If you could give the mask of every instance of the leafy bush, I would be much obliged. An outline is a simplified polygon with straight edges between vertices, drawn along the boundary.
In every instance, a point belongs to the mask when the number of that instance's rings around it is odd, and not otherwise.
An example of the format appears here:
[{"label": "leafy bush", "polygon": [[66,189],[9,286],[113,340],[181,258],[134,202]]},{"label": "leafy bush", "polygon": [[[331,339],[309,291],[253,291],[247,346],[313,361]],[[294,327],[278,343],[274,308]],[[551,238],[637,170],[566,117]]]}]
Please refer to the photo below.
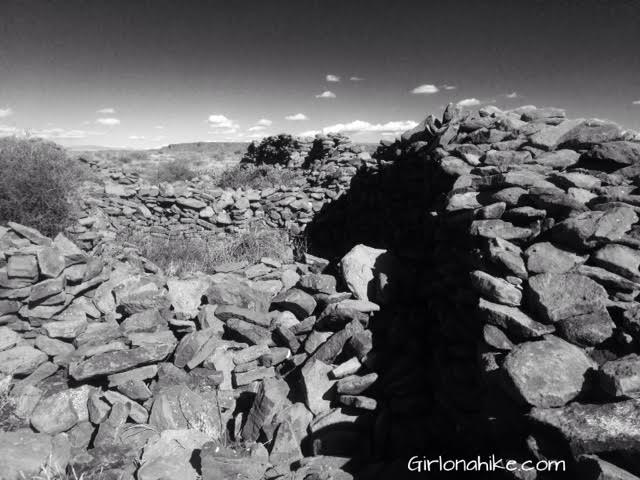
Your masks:
[{"label": "leafy bush", "polygon": [[188,163],[175,161],[162,164],[158,167],[157,176],[157,182],[173,182],[190,180],[197,175],[191,168]]},{"label": "leafy bush", "polygon": [[304,182],[304,178],[301,174],[294,170],[265,165],[261,166],[257,166],[246,164],[239,164],[229,169],[222,171],[215,179],[216,186],[223,188],[243,188],[262,189],[271,187],[286,186],[294,186],[299,185]]},{"label": "leafy bush", "polygon": [[287,133],[266,137],[259,143],[254,142],[249,145],[245,156],[242,160],[242,163],[253,163],[257,165],[281,165],[286,166],[291,157],[291,153],[296,150],[296,139]]},{"label": "leafy bush", "polygon": [[0,222],[14,221],[37,229],[47,236],[54,236],[71,222],[72,206],[71,202],[80,182],[87,177],[87,171],[80,163],[69,158],[63,148],[54,143],[38,139],[21,139],[14,137],[0,138]]},{"label": "leafy bush", "polygon": [[282,260],[291,260],[292,253],[288,236],[283,230],[270,228],[254,223],[243,233],[221,237],[203,237],[166,239],[141,235],[134,233],[126,240],[137,246],[140,254],[157,265],[168,275],[184,275],[196,272],[213,273],[216,266],[227,262],[244,261],[255,263],[263,257],[269,257]]}]

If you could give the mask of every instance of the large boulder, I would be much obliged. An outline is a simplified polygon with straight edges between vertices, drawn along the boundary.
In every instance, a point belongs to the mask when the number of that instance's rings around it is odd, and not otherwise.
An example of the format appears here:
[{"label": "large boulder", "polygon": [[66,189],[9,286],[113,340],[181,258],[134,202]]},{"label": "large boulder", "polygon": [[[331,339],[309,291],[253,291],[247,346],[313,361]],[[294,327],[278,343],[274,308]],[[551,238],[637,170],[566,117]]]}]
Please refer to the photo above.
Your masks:
[{"label": "large boulder", "polygon": [[340,266],[343,278],[347,286],[356,299],[376,301],[380,295],[375,280],[376,276],[381,273],[388,276],[391,272],[393,265],[393,260],[389,253],[383,249],[378,249],[360,244],[352,248],[340,261]]},{"label": "large boulder", "polygon": [[553,336],[548,336],[543,341],[527,342],[517,345],[507,356],[503,366],[508,382],[507,388],[520,399],[530,405],[540,407],[558,407],[564,405],[581,393],[585,384],[585,374],[594,366],[594,362],[588,358],[582,349]]}]

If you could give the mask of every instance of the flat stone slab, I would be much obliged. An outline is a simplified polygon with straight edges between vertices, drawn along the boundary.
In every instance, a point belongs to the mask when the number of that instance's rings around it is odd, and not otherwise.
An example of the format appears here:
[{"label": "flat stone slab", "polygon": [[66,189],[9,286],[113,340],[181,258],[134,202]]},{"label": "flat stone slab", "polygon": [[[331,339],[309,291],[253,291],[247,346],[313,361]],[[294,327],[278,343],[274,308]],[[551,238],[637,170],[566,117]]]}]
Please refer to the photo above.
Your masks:
[{"label": "flat stone slab", "polygon": [[640,450],[640,400],[634,399],[615,403],[595,404],[584,404],[574,403],[561,408],[533,408],[529,415],[533,420],[555,428],[562,434],[567,441],[574,455],[586,453],[593,453],[623,451],[627,454],[638,454]]},{"label": "flat stone slab", "polygon": [[529,405],[541,407],[556,407],[564,405],[576,397],[583,389],[585,382],[585,374],[594,366],[594,362],[586,355],[582,349],[554,336],[548,336],[543,341],[527,342],[518,345],[507,355],[503,367],[508,378],[508,388]]},{"label": "flat stone slab", "polygon": [[544,273],[529,278],[528,298],[530,303],[544,321],[549,323],[591,312],[604,308],[608,298],[606,289],[588,277],[574,273],[560,274]]}]

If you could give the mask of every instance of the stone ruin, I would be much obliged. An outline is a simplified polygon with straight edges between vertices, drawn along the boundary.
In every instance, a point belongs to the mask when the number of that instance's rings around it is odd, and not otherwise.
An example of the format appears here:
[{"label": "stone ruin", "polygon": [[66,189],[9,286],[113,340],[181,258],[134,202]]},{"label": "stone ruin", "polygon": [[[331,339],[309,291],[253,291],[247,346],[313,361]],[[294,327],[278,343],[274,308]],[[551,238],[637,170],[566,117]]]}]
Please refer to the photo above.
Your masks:
[{"label": "stone ruin", "polygon": [[69,230],[69,234],[87,246],[94,246],[106,236],[112,238],[124,230],[134,230],[142,234],[165,238],[188,237],[234,233],[256,220],[272,227],[284,228],[296,235],[301,234],[317,212],[327,204],[340,197],[349,187],[351,179],[361,167],[376,164],[369,153],[342,135],[319,136],[315,139],[286,136],[267,137],[261,144],[251,144],[241,164],[274,165],[295,170],[301,175],[298,185],[259,189],[222,189],[214,186],[210,176],[203,175],[190,181],[153,185],[143,181],[138,174],[89,158],[80,158],[93,168],[105,182],[104,186],[90,183],[82,194],[78,223]]},{"label": "stone ruin", "polygon": [[[87,473],[100,469],[107,478],[215,480],[225,478],[302,480],[405,477],[410,457],[474,458],[489,454],[519,462],[544,459],[565,460],[567,470],[558,476],[585,479],[633,479],[640,475],[640,313],[639,137],[608,121],[565,118],[564,110],[527,107],[505,112],[488,107],[471,116],[449,106],[441,119],[430,117],[396,141],[382,143],[372,160],[325,162],[353,173],[341,194],[313,208],[305,229],[315,250],[298,261],[219,265],[214,274],[172,279],[130,250],[115,257],[87,251],[93,229],[87,220],[80,249],[63,234],[51,240],[26,227],[11,223],[0,231],[0,388],[14,409],[0,436],[0,460],[6,479],[38,474],[43,463]],[[215,206],[214,199],[195,197],[207,205],[195,209],[177,202],[197,196],[195,183],[173,196],[181,217]],[[556,478],[545,471],[504,471],[504,478]],[[113,195],[115,205],[143,203],[139,188],[130,196]],[[246,208],[255,214],[267,204],[257,199]],[[137,223],[138,213],[113,215]],[[310,195],[307,185],[289,196]]]}]

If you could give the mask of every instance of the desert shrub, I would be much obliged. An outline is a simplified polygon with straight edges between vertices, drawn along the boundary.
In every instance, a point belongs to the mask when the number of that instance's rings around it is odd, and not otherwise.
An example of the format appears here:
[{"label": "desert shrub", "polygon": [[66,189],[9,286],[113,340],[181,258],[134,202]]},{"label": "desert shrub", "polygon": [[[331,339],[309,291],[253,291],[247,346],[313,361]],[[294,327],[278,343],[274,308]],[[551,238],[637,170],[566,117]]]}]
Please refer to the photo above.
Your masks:
[{"label": "desert shrub", "polygon": [[197,175],[195,171],[193,171],[188,163],[176,161],[175,160],[170,162],[162,164],[158,167],[157,174],[157,182],[173,182],[190,180]]},{"label": "desert shrub", "polygon": [[223,188],[243,188],[262,189],[271,187],[286,186],[294,186],[299,185],[304,182],[304,177],[297,171],[291,169],[281,168],[266,165],[258,166],[247,164],[240,164],[231,168],[224,170],[215,177],[216,186]]},{"label": "desert shrub", "polygon": [[72,201],[80,182],[87,177],[87,168],[68,157],[64,149],[57,144],[39,139],[21,139],[14,137],[0,138],[0,222],[14,221],[37,229],[46,235],[53,236],[71,222],[72,208]]},{"label": "desert shrub", "polygon": [[127,242],[136,245],[141,255],[156,264],[168,275],[184,275],[196,272],[213,273],[216,266],[224,263],[239,261],[258,262],[263,256],[283,260],[291,258],[291,252],[288,235],[282,230],[269,228],[254,222],[244,232],[223,237],[172,238],[168,239],[140,235],[134,232],[126,238]]},{"label": "desert shrub", "polygon": [[281,165],[286,166],[291,157],[291,153],[296,150],[296,139],[287,133],[266,137],[258,143],[253,141],[248,147],[244,157],[241,163],[252,163],[258,165]]}]

